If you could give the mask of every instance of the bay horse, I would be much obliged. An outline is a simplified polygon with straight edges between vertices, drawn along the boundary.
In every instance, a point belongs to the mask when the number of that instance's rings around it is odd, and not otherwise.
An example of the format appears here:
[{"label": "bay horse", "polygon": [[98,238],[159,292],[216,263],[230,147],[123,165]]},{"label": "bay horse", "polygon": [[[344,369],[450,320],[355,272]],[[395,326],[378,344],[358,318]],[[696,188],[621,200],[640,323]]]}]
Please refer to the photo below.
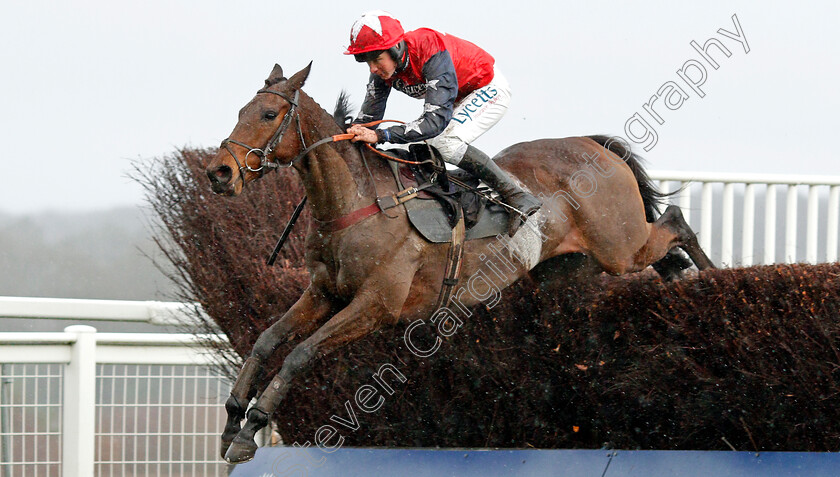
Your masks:
[{"label": "bay horse", "polygon": [[[262,89],[240,110],[238,123],[205,169],[214,193],[233,196],[240,194],[245,186],[279,164],[295,168],[303,183],[313,219],[305,238],[305,262],[312,282],[296,303],[259,336],[236,381],[225,405],[228,417],[221,439],[221,454],[231,464],[251,460],[257,448],[254,437],[277,410],[294,379],[317,359],[384,326],[431,317],[442,284],[449,244],[427,242],[410,224],[403,206],[377,213],[339,229],[332,226],[375,204],[377,196],[399,192],[389,165],[379,159],[366,162],[359,147],[347,141],[333,143],[330,137],[344,132],[344,128],[301,89],[310,72],[311,64],[287,79],[279,65],[275,65]],[[650,210],[662,196],[648,179],[636,155],[606,136],[538,140],[513,145],[494,157],[498,164],[544,201],[542,222],[529,228],[542,236],[531,260],[512,260],[506,265],[515,269],[496,285],[504,289],[539,263],[574,252],[586,256],[590,271],[617,275],[639,271],[664,258],[674,246],[682,248],[701,271],[713,266],[676,206],[670,206],[654,221]],[[249,410],[248,403],[258,394],[261,368],[278,346],[296,336],[305,337],[286,357],[279,371]],[[459,286],[478,270],[494,237],[465,242]],[[586,186],[572,181],[585,169],[598,181]],[[466,292],[458,297],[462,306],[470,307],[480,301]],[[517,233],[528,233],[530,218]],[[587,191],[571,197],[570,191]]]}]

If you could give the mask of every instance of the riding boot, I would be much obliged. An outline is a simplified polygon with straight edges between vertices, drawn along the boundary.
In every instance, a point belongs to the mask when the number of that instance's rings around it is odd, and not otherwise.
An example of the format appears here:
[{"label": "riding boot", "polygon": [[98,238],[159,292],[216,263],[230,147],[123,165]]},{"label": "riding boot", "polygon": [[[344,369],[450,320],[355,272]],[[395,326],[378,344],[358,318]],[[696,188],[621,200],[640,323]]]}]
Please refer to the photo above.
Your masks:
[{"label": "riding boot", "polygon": [[505,203],[516,209],[519,213],[511,211],[509,216],[508,235],[513,236],[525,219],[539,210],[542,204],[538,198],[520,188],[512,178],[504,171],[487,155],[473,146],[469,145],[461,161],[458,166],[483,181],[499,193]]}]

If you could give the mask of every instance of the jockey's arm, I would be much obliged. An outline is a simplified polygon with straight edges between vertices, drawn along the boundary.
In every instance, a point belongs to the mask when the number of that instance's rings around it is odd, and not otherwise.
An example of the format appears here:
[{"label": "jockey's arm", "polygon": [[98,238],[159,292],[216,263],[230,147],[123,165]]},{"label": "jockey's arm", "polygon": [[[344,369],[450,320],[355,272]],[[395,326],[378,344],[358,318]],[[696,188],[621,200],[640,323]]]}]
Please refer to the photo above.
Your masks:
[{"label": "jockey's arm", "polygon": [[445,129],[452,117],[455,99],[458,93],[458,83],[454,64],[448,51],[444,50],[435,54],[423,65],[422,72],[426,85],[425,101],[423,114],[415,120],[407,124],[394,126],[377,131],[379,142],[388,142],[398,144],[417,142],[437,136]]},{"label": "jockey's arm", "polygon": [[379,120],[383,118],[391,88],[385,81],[375,74],[371,74],[369,82],[366,89],[366,94],[358,115],[352,122],[354,124],[361,124]]},{"label": "jockey's arm", "polygon": [[[398,144],[417,142],[437,136],[445,129],[451,119],[453,112],[454,102],[458,92],[458,84],[454,66],[449,52],[444,50],[433,55],[423,66],[422,72],[426,85],[424,112],[419,118],[407,124],[394,126],[377,130],[376,134],[378,143],[388,142]],[[366,112],[364,108],[355,122],[364,122],[381,119],[384,112],[384,102],[377,118],[369,120],[367,115],[373,116],[373,108]],[[372,83],[378,81],[385,83],[376,76]]]}]

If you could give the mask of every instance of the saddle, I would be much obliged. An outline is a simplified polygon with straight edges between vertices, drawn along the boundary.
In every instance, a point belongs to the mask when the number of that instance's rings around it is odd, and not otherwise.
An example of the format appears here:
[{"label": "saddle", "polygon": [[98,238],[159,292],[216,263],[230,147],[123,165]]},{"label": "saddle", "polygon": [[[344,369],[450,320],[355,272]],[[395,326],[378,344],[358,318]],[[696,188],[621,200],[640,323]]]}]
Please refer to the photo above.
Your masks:
[{"label": "saddle", "polygon": [[[466,233],[465,240],[474,240],[506,233],[509,214],[505,208],[487,200],[486,196],[477,192],[487,193],[491,191],[488,187],[482,187],[479,181],[471,175],[462,170],[447,171],[439,153],[431,146],[420,144],[411,144],[408,149],[389,149],[385,153],[414,162],[424,162],[422,166],[401,164],[389,160],[399,191],[410,191],[402,197],[395,196],[382,198],[380,206],[389,208],[400,203],[405,206],[410,223],[426,240],[435,243],[447,243],[452,241],[452,231],[462,212]],[[456,186],[449,178],[451,177],[473,189],[471,190]]]},{"label": "saddle", "polygon": [[[450,243],[441,288],[435,309],[439,309],[447,304],[459,280],[465,240],[472,240],[505,234],[507,230],[507,211],[501,206],[489,201],[485,194],[490,188],[481,188],[478,180],[461,171],[455,181],[461,186],[457,188],[449,178],[450,173],[446,169],[440,155],[433,147],[424,145],[411,145],[408,151],[390,148],[386,154],[399,156],[403,159],[422,164],[401,166],[396,162],[388,161],[400,192],[378,197],[373,207],[383,211],[401,205],[406,208],[410,223],[427,240],[434,243]],[[273,264],[283,244],[307,201],[305,196],[297,207],[267,262],[269,266]],[[363,214],[355,216],[355,220],[360,220],[375,213],[370,206],[359,210]]]}]

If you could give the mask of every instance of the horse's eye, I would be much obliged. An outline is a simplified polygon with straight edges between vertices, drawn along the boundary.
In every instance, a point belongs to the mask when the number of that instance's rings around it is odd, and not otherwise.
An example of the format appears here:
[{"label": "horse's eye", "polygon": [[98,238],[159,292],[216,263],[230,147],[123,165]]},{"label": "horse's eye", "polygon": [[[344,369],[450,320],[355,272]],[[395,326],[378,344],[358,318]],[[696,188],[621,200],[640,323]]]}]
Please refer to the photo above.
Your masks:
[{"label": "horse's eye", "polygon": [[277,118],[278,114],[277,112],[273,111],[266,111],[263,115],[263,119],[266,120],[273,120]]}]

